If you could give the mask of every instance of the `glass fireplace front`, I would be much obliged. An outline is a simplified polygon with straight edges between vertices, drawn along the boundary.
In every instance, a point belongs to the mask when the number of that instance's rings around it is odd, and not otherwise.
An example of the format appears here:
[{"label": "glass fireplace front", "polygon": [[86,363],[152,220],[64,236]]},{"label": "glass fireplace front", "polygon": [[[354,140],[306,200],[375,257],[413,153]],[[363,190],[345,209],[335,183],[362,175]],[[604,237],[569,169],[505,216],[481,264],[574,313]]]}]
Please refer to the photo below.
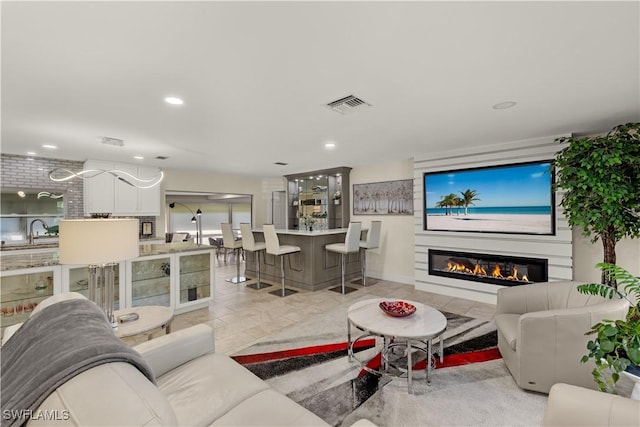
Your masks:
[{"label": "glass fireplace front", "polygon": [[543,259],[516,257],[512,256],[448,251],[429,249],[428,253],[429,261],[429,274],[465,280],[496,284],[506,286],[513,286],[548,281],[548,259]]}]

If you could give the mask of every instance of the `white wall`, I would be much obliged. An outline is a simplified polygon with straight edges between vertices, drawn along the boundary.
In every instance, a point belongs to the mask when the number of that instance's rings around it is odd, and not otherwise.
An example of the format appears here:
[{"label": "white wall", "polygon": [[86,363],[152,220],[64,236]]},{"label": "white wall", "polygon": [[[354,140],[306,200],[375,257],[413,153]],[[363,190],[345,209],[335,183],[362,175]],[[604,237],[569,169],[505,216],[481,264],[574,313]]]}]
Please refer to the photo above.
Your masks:
[{"label": "white wall", "polygon": [[[414,284],[414,256],[413,252],[414,242],[414,217],[410,215],[351,215],[351,221],[362,221],[363,228],[368,226],[372,220],[382,220],[381,243],[380,248],[367,251],[367,276],[403,283]],[[350,172],[351,195],[350,199],[353,200],[353,184],[412,179],[413,175],[413,161],[409,159],[401,162],[386,163],[355,167]]]},{"label": "white wall", "polygon": [[[574,260],[574,280],[589,282],[600,282],[601,271],[596,266],[597,263],[603,262],[603,249],[601,240],[591,243],[590,238],[582,236],[582,229],[577,227],[573,230],[574,238],[573,254]],[[636,276],[640,276],[640,239],[624,239],[616,244],[616,264],[624,268]]]}]

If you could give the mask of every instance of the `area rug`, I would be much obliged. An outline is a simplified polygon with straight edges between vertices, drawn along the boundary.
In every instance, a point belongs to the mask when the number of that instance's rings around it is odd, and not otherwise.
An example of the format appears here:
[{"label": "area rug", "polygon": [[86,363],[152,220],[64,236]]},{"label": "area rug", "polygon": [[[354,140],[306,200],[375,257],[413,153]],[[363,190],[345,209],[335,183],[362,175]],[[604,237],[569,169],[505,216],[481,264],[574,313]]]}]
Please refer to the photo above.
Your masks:
[{"label": "area rug", "polygon": [[[444,312],[449,322],[444,337],[444,362],[440,363],[438,354],[435,360],[436,367],[428,385],[423,371],[414,376],[412,395],[408,393],[406,374],[399,377],[378,376],[365,371],[357,361],[349,360],[346,349],[346,311],[350,303],[309,319],[285,331],[267,338],[233,355],[235,359],[274,387],[334,426],[349,426],[362,417],[382,426],[537,426],[541,423],[547,396],[519,389],[508,372],[497,350],[497,337],[494,323]],[[366,338],[355,349],[357,358],[376,368],[380,360],[380,343]],[[424,368],[426,361],[417,359],[413,368]]]}]

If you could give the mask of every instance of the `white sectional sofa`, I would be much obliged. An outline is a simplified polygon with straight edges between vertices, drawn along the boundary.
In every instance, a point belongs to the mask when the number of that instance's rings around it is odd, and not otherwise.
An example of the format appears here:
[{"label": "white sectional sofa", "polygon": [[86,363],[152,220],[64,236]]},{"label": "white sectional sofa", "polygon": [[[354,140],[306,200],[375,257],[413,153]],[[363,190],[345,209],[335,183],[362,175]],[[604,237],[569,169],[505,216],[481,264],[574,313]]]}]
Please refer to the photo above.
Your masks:
[{"label": "white sectional sofa", "polygon": [[640,426],[640,401],[630,399],[625,397],[561,383],[557,383],[551,388],[543,420],[543,426],[548,427],[570,426],[581,427],[593,426],[594,427],[606,427]]},{"label": "white sectional sofa", "polygon": [[[202,324],[159,337],[134,347],[150,367],[157,378],[155,385],[133,365],[121,362],[101,364],[83,372],[61,385],[41,403],[36,413],[57,414],[59,419],[30,419],[28,426],[90,426],[94,425],[127,426],[173,425],[190,426],[327,426],[322,419],[274,389],[228,356],[214,352],[214,334],[211,327]],[[354,425],[363,426],[374,425],[365,420],[360,420]]]}]

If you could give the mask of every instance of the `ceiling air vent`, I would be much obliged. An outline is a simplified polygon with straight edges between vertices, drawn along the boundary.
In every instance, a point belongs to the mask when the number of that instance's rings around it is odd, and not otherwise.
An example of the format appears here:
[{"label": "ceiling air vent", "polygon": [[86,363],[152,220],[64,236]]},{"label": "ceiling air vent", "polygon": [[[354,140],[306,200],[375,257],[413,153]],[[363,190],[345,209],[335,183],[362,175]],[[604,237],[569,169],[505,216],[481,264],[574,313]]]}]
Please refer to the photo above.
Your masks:
[{"label": "ceiling air vent", "polygon": [[288,163],[280,162],[276,162],[273,164],[281,166],[285,166],[289,164]]},{"label": "ceiling air vent", "polygon": [[170,157],[164,156],[156,156],[155,158],[159,160],[165,160],[169,158]]},{"label": "ceiling air vent", "polygon": [[121,139],[109,137],[103,137],[102,139],[102,143],[104,144],[122,147],[123,145],[124,147],[124,141]]},{"label": "ceiling air vent", "polygon": [[328,102],[327,106],[336,111],[342,114],[346,114],[353,111],[357,109],[361,109],[367,107],[371,107],[372,105],[364,100],[353,95],[348,96],[329,103]]}]

